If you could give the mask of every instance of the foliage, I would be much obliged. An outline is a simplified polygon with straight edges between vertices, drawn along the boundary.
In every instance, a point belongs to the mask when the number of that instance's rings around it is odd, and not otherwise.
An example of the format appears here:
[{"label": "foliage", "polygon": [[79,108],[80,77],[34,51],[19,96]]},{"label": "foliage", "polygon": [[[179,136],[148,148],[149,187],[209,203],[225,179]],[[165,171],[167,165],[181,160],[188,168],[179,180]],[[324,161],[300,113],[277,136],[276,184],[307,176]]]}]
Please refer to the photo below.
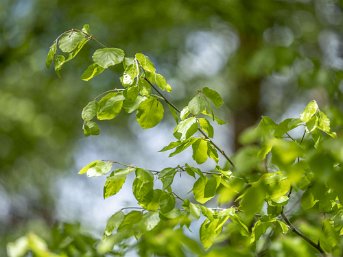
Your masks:
[{"label": "foliage", "polygon": [[[198,91],[183,109],[179,109],[164,95],[173,89],[146,55],[139,53],[132,57],[127,57],[122,49],[108,48],[96,40],[89,32],[89,26],[85,25],[82,30],[73,29],[60,35],[50,48],[46,62],[48,67],[53,63],[58,74],[66,63],[74,58],[89,40],[94,40],[102,46],[92,56],[93,62],[83,74],[81,78],[88,81],[105,70],[121,64],[122,75],[120,79],[123,88],[116,88],[105,92],[87,104],[82,111],[83,131],[86,136],[97,135],[101,132],[96,122],[113,119],[122,112],[135,113],[138,124],[144,129],[155,127],[163,119],[165,106],[170,107],[177,123],[173,132],[175,140],[160,150],[165,151],[172,150],[171,157],[187,149],[191,150],[196,164],[201,164],[211,159],[212,169],[206,170],[191,166],[187,163],[157,171],[120,163],[114,160],[96,160],[83,167],[79,173],[89,176],[107,176],[104,188],[104,198],[114,196],[120,191],[128,176],[133,176],[132,192],[139,205],[122,209],[112,215],[108,222],[102,239],[97,243],[94,254],[123,256],[129,251],[135,251],[141,256],[186,256],[190,254],[198,256],[340,256],[343,249],[342,230],[343,224],[342,213],[343,190],[340,184],[343,172],[342,138],[331,130],[329,118],[320,109],[315,101],[310,101],[298,118],[289,118],[277,123],[267,116],[262,117],[258,125],[244,132],[240,140],[244,146],[230,158],[213,140],[214,132],[213,123],[224,124],[213,112],[224,103],[221,97],[215,90],[206,87]],[[29,250],[38,256],[75,256],[79,254],[66,252],[63,247],[58,248],[55,254],[49,251],[45,243],[37,235],[30,234],[7,246],[10,257],[21,257]],[[186,198],[181,197],[173,190],[173,181],[176,174],[194,179],[192,195]],[[190,237],[187,232],[198,219],[202,222],[199,231],[199,238]],[[209,202],[216,203],[218,207],[210,207]],[[155,186],[160,179],[162,187]],[[225,164],[221,165],[220,159],[224,159]],[[117,169],[114,165],[123,166]]]}]

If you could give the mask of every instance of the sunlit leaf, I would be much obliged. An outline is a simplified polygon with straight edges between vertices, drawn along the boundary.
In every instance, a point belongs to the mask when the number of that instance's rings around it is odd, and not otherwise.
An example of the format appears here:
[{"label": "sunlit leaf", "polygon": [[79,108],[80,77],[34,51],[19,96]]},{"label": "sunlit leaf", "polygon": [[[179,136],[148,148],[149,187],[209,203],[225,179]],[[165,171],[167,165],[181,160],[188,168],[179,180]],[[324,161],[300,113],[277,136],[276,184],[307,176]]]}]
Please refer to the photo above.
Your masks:
[{"label": "sunlit leaf", "polygon": [[174,136],[178,139],[182,141],[192,136],[197,131],[198,127],[197,119],[194,117],[190,117],[180,122],[176,127],[174,131]]},{"label": "sunlit leaf", "polygon": [[311,100],[313,101],[309,102],[300,116],[300,118],[303,122],[307,123],[316,113],[319,109],[319,108],[316,101],[315,100]]},{"label": "sunlit leaf", "polygon": [[48,69],[51,65],[54,59],[54,57],[57,51],[57,44],[55,41],[50,47],[48,54],[46,58],[46,66]]},{"label": "sunlit leaf", "polygon": [[210,99],[212,102],[217,108],[223,105],[223,100],[220,94],[216,91],[210,88],[206,87],[205,86],[202,90],[202,91],[206,97]]},{"label": "sunlit leaf", "polygon": [[156,70],[153,64],[149,58],[150,57],[148,57],[141,53],[137,53],[135,56],[135,57],[138,61],[144,70],[149,71],[147,72],[155,73]]},{"label": "sunlit leaf", "polygon": [[207,140],[202,139],[198,139],[192,144],[193,154],[193,158],[198,164],[202,164],[203,163],[207,160],[208,156],[208,144]]},{"label": "sunlit leaf", "polygon": [[91,101],[83,108],[81,116],[84,121],[89,121],[91,120],[96,116],[97,112],[98,105],[96,101]]},{"label": "sunlit leaf", "polygon": [[188,109],[191,114],[196,115],[197,115],[203,112],[208,107],[208,103],[207,101],[201,93],[198,93],[195,97],[194,96],[188,104]]},{"label": "sunlit leaf", "polygon": [[72,51],[76,49],[79,44],[85,39],[85,37],[82,33],[78,31],[73,30],[63,34],[63,35],[58,41],[58,45],[61,50],[62,51],[66,53],[72,52]]},{"label": "sunlit leaf", "polygon": [[109,120],[115,118],[120,112],[123,104],[123,100],[126,98],[122,95],[122,93],[115,92],[111,92],[102,97],[98,103],[97,119],[102,120]]},{"label": "sunlit leaf", "polygon": [[163,190],[167,189],[172,183],[175,175],[177,173],[177,169],[171,168],[165,168],[160,172],[158,177],[162,182],[163,186]]},{"label": "sunlit leaf", "polygon": [[120,191],[122,187],[125,182],[127,175],[135,170],[134,168],[128,167],[124,169],[119,169],[114,171],[109,177],[107,177],[104,187],[104,191],[103,194],[104,198],[107,198],[116,194]]},{"label": "sunlit leaf", "polygon": [[106,236],[110,236],[114,230],[118,229],[119,226],[123,220],[125,215],[124,214],[122,211],[119,211],[114,214],[108,219],[106,227],[104,233]]},{"label": "sunlit leaf", "polygon": [[125,54],[123,50],[116,48],[103,48],[95,51],[92,57],[93,61],[100,66],[105,69],[111,66],[121,63],[124,59]]},{"label": "sunlit leaf", "polygon": [[91,80],[91,79],[100,74],[104,71],[104,68],[95,63],[89,65],[82,75],[81,78],[82,80],[87,81]]},{"label": "sunlit leaf", "polygon": [[87,176],[90,177],[97,176],[101,176],[106,174],[111,171],[112,166],[112,162],[108,161],[96,160],[83,167],[79,172],[79,174],[83,174],[87,173]]},{"label": "sunlit leaf", "polygon": [[100,130],[96,122],[92,121],[84,121],[83,128],[84,135],[88,136],[93,135],[98,135],[100,134]]},{"label": "sunlit leaf", "polygon": [[164,109],[162,105],[159,100],[154,97],[149,97],[140,104],[137,111],[136,118],[137,121],[140,126],[145,129],[154,127],[155,126],[163,119],[164,113]]}]

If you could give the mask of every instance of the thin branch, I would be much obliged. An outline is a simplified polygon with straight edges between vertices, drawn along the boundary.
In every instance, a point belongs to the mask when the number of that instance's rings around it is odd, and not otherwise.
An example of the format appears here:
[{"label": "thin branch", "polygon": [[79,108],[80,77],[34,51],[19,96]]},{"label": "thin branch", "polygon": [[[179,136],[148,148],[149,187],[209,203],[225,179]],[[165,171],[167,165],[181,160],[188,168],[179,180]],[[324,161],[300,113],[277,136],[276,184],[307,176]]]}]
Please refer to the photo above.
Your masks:
[{"label": "thin branch", "polygon": [[[227,155],[218,145],[214,143],[212,139],[208,137],[204,131],[200,128],[198,128],[198,131],[214,146],[224,157],[232,166],[234,169],[235,167],[235,166],[233,162]],[[181,112],[178,108],[163,95],[157,88],[157,87],[146,78],[144,78],[144,79],[164,100],[164,101],[176,111],[179,113]]]},{"label": "thin branch", "polygon": [[325,252],[320,245],[320,243],[317,244],[310,239],[294,226],[286,216],[282,210],[281,215],[282,218],[291,230],[293,232],[296,234],[304,240],[313,247],[319,252],[320,252],[323,257],[325,257],[327,256]]}]

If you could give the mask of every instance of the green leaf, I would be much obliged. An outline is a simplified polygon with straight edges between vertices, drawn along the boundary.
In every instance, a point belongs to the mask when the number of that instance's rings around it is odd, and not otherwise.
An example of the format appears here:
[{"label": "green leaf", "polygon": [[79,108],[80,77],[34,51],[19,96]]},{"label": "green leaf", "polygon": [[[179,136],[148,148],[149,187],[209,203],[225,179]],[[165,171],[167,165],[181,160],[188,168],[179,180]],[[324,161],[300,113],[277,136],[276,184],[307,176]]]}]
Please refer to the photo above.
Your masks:
[{"label": "green leaf", "polygon": [[173,210],[175,206],[175,198],[173,194],[171,193],[163,192],[162,190],[161,195],[159,201],[160,212],[163,213],[167,213]]},{"label": "green leaf", "polygon": [[205,249],[207,249],[211,247],[215,242],[215,241],[221,233],[222,229],[223,226],[229,217],[229,215],[226,215],[226,217],[215,219],[206,219],[202,224],[200,228],[200,239]]},{"label": "green leaf", "polygon": [[179,146],[176,147],[175,151],[170,154],[169,157],[171,157],[183,151],[193,144],[197,139],[198,138],[196,138],[190,137],[192,138],[189,138],[181,142]]},{"label": "green leaf", "polygon": [[87,81],[91,80],[91,79],[100,74],[104,71],[104,68],[95,63],[89,65],[82,75],[81,78],[82,80]]},{"label": "green leaf", "polygon": [[138,211],[132,211],[125,215],[125,216],[118,228],[118,232],[122,232],[129,231],[133,234],[134,234],[134,231],[132,231],[132,227],[133,228],[139,224],[142,220],[143,216],[142,212]]},{"label": "green leaf", "polygon": [[315,100],[311,100],[313,101],[309,102],[300,116],[300,118],[303,122],[307,123],[317,112],[319,109],[319,108],[316,101]]},{"label": "green leaf", "polygon": [[213,138],[214,134],[214,131],[213,127],[207,119],[203,118],[198,118],[198,122],[200,126],[201,129],[205,131],[210,138]]},{"label": "green leaf", "polygon": [[318,128],[324,132],[326,133],[330,133],[330,121],[328,117],[327,118],[326,114],[320,111],[319,110],[318,117]]},{"label": "green leaf", "polygon": [[91,120],[96,116],[97,112],[98,105],[96,101],[91,101],[83,108],[81,116],[84,121],[89,121]]},{"label": "green leaf", "polygon": [[183,120],[187,118],[189,116],[190,112],[188,106],[187,106],[183,108],[180,113],[180,119]]},{"label": "green leaf", "polygon": [[218,92],[214,90],[207,87],[204,87],[202,90],[202,91],[206,97],[210,99],[212,102],[217,108],[223,105],[223,103],[224,103],[222,98]]},{"label": "green leaf", "polygon": [[133,64],[127,67],[124,72],[122,77],[120,78],[121,82],[124,87],[128,87],[134,84],[135,80],[137,84],[137,81],[139,73],[139,68],[134,62]]},{"label": "green leaf", "polygon": [[252,230],[252,234],[251,238],[250,243],[252,243],[256,241],[266,232],[269,227],[273,225],[273,222],[271,221],[264,221],[258,220],[254,225],[253,229]]},{"label": "green leaf", "polygon": [[55,55],[55,57],[54,62],[55,66],[54,68],[56,73],[59,74],[58,72],[60,71],[63,65],[66,61],[65,57],[62,55]]},{"label": "green leaf", "polygon": [[138,61],[144,70],[152,73],[155,73],[156,70],[153,64],[149,58],[150,57],[148,57],[141,53],[137,53],[135,56],[135,57]]},{"label": "green leaf", "polygon": [[85,39],[85,37],[81,32],[72,30],[63,34],[61,38],[58,41],[59,48],[60,48],[62,52],[69,53],[76,49],[80,43],[81,44]]},{"label": "green leaf", "polygon": [[174,131],[174,136],[178,139],[182,141],[189,138],[190,137],[197,131],[198,127],[197,119],[194,117],[190,117],[180,122],[176,127]]},{"label": "green leaf", "polygon": [[50,47],[46,60],[46,66],[48,69],[51,65],[54,59],[54,57],[57,51],[57,44],[55,41]]},{"label": "green leaf", "polygon": [[208,142],[208,150],[207,155],[217,163],[218,163],[219,159],[218,153],[216,148],[214,147],[213,146],[213,145]]},{"label": "green leaf", "polygon": [[281,138],[287,132],[292,130],[300,125],[301,125],[302,121],[299,119],[289,118],[284,120],[279,124],[278,124],[275,130],[275,137]]},{"label": "green leaf", "polygon": [[165,168],[160,172],[158,177],[162,182],[163,186],[163,190],[165,190],[170,187],[173,181],[174,177],[177,172],[177,169],[171,168]]},{"label": "green leaf", "polygon": [[190,212],[191,215],[197,219],[199,219],[201,214],[201,209],[198,204],[194,204],[190,202],[189,206]]},{"label": "green leaf", "polygon": [[117,212],[111,216],[107,222],[107,224],[104,233],[106,236],[110,236],[114,230],[118,229],[119,226],[123,220],[125,215],[124,214],[122,211],[119,211]]},{"label": "green leaf", "polygon": [[146,213],[143,218],[144,222],[144,226],[147,231],[151,231],[153,229],[159,224],[160,220],[159,213],[157,212],[148,212],[150,213]]},{"label": "green leaf", "polygon": [[118,169],[112,173],[109,177],[107,177],[104,187],[104,191],[103,194],[105,199],[118,193],[122,187],[125,182],[126,178],[127,175],[132,172],[136,170],[134,169],[136,168],[128,167],[124,169]]},{"label": "green leaf", "polygon": [[166,146],[161,149],[160,152],[164,152],[165,151],[170,150],[177,147],[178,146],[182,144],[182,142],[180,141],[175,141],[177,142],[172,142],[170,143]]},{"label": "green leaf", "polygon": [[134,101],[132,101],[128,98],[125,99],[123,106],[124,109],[127,113],[131,113],[135,111],[139,108],[140,104],[146,100],[147,100],[147,97],[138,95]]},{"label": "green leaf", "polygon": [[21,257],[25,255],[29,249],[29,245],[28,238],[25,236],[18,238],[15,242],[11,242],[7,244],[7,251],[8,257]]},{"label": "green leaf", "polygon": [[204,191],[204,197],[207,198],[212,198],[216,195],[217,189],[220,183],[220,177],[215,175],[211,176],[209,176],[207,181],[206,184]]},{"label": "green leaf", "polygon": [[122,93],[116,92],[112,92],[107,94],[103,97],[101,99],[98,103],[99,105],[97,114],[97,118],[100,120],[110,120],[116,117],[120,112],[123,104],[123,100],[125,99]]},{"label": "green leaf", "polygon": [[93,61],[100,66],[105,69],[109,67],[120,63],[123,62],[125,54],[123,50],[116,48],[103,48],[95,51],[92,57]]},{"label": "green leaf", "polygon": [[148,72],[147,75],[147,79],[152,83],[156,85],[161,89],[168,92],[171,92],[172,90],[171,86],[168,84],[166,80],[161,74]]},{"label": "green leaf", "polygon": [[202,204],[206,203],[208,201],[213,198],[216,194],[216,191],[220,183],[220,178],[219,180],[217,176],[212,176],[208,178],[204,176],[201,176],[194,184],[192,189],[194,197],[196,201]]},{"label": "green leaf", "polygon": [[201,93],[198,93],[195,97],[194,96],[188,104],[188,109],[191,114],[196,115],[200,114],[208,108],[208,103],[206,99],[205,99]]},{"label": "green leaf", "polygon": [[208,156],[208,144],[207,140],[202,139],[198,139],[192,144],[193,154],[193,158],[198,164],[202,164],[203,163],[207,160]]},{"label": "green leaf", "polygon": [[240,208],[247,216],[252,216],[259,213],[260,212],[264,202],[264,200],[265,195],[263,189],[264,188],[254,185],[249,188],[246,191],[241,197]]},{"label": "green leaf", "polygon": [[83,127],[83,131],[85,136],[95,135],[99,135],[100,134],[100,130],[97,124],[93,121],[84,121]]},{"label": "green leaf", "polygon": [[150,202],[153,197],[153,179],[154,179],[153,175],[149,172],[145,170],[141,169],[137,169],[136,172],[136,177],[133,183],[133,193],[135,197],[140,205],[143,205]]},{"label": "green leaf", "polygon": [[82,28],[82,32],[86,33],[86,34],[90,35],[90,28],[89,24],[84,24]]},{"label": "green leaf", "polygon": [[164,114],[164,110],[162,105],[159,100],[158,100],[154,97],[150,97],[144,101],[139,105],[136,116],[137,121],[140,126],[145,129],[154,127],[155,126],[163,119]]},{"label": "green leaf", "polygon": [[112,166],[112,162],[108,161],[96,160],[83,167],[79,172],[79,174],[83,174],[87,173],[87,176],[90,177],[97,176],[101,176],[106,174],[111,170]]},{"label": "green leaf", "polygon": [[303,195],[301,199],[301,205],[304,210],[307,210],[313,207],[313,206],[319,201],[315,199],[313,194],[312,193],[310,189],[308,189]]}]

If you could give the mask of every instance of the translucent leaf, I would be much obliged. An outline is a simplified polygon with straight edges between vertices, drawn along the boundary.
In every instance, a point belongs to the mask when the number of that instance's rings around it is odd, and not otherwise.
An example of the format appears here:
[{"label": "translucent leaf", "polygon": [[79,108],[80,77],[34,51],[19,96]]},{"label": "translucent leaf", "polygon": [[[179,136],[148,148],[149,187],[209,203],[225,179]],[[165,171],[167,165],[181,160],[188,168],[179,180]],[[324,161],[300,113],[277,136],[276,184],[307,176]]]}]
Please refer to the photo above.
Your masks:
[{"label": "translucent leaf", "polygon": [[104,71],[104,68],[95,63],[89,65],[82,75],[81,78],[82,80],[87,81],[91,80],[91,79],[100,74]]},{"label": "translucent leaf", "polygon": [[242,195],[240,203],[240,209],[248,216],[252,216],[260,212],[264,202],[264,198],[265,196],[264,192],[262,188],[257,186],[251,186],[251,187],[247,189],[245,193]]},{"label": "translucent leaf", "polygon": [[207,119],[203,118],[198,118],[198,122],[201,129],[205,131],[210,138],[213,138],[214,134],[214,130],[213,127]]},{"label": "translucent leaf", "polygon": [[54,57],[57,51],[57,44],[55,41],[50,47],[46,60],[46,66],[48,69],[51,65],[54,59]]},{"label": "translucent leaf", "polygon": [[143,216],[142,212],[138,211],[132,211],[125,215],[125,216],[123,220],[119,226],[118,229],[119,232],[124,231],[131,231],[131,233],[133,233],[132,228],[138,224],[142,221]]},{"label": "translucent leaf", "polygon": [[195,197],[196,201],[202,204],[206,203],[208,201],[213,198],[216,194],[217,187],[219,186],[219,182],[220,182],[217,177],[213,176],[212,176],[208,178],[204,176],[202,176],[194,183],[192,191],[193,191],[194,199]]},{"label": "translucent leaf", "polygon": [[141,53],[137,53],[135,56],[135,57],[138,61],[144,70],[149,71],[147,72],[155,73],[156,70],[153,64],[149,58],[150,57],[148,57]]},{"label": "translucent leaf", "polygon": [[192,136],[196,132],[198,128],[197,119],[194,117],[190,117],[180,122],[176,127],[174,131],[174,136],[178,139],[182,141]]},{"label": "translucent leaf", "polygon": [[175,205],[175,198],[173,194],[171,193],[163,192],[162,190],[159,201],[160,212],[163,213],[167,213],[174,209]]},{"label": "translucent leaf", "polygon": [[139,73],[139,69],[137,65],[134,63],[126,68],[124,72],[122,77],[120,78],[121,82],[124,87],[128,87],[134,84],[134,83],[138,78]]},{"label": "translucent leaf", "polygon": [[183,108],[180,113],[180,119],[183,120],[187,118],[189,116],[190,112],[188,106],[187,106]]},{"label": "translucent leaf", "polygon": [[8,243],[7,247],[7,251],[8,257],[20,257],[24,256],[29,249],[29,246],[27,237],[21,237],[14,242]]},{"label": "translucent leaf", "polygon": [[175,151],[170,154],[169,157],[171,157],[183,151],[193,144],[193,143],[198,139],[190,137],[192,138],[189,138],[181,142],[179,146],[176,147]]},{"label": "translucent leaf", "polygon": [[191,203],[189,205],[190,210],[190,214],[197,219],[199,219],[201,214],[201,210],[199,206],[199,205]]},{"label": "translucent leaf", "polygon": [[106,174],[111,171],[112,166],[112,162],[108,161],[97,160],[90,163],[84,167],[79,171],[79,174],[83,174],[87,173],[87,176],[90,177],[97,176],[101,176]]},{"label": "translucent leaf", "polygon": [[147,73],[147,77],[150,82],[156,85],[161,89],[168,92],[171,92],[172,90],[171,86],[167,83],[166,79],[160,74],[156,73],[149,73],[151,72]]},{"label": "translucent leaf", "polygon": [[57,74],[58,74],[58,73],[61,69],[66,60],[65,61],[65,57],[62,55],[55,55],[55,57],[54,62],[55,66],[54,68]]},{"label": "translucent leaf", "polygon": [[159,224],[160,220],[159,213],[157,212],[150,212],[146,214],[145,214],[143,219],[144,221],[144,226],[147,231],[151,231],[153,229]]},{"label": "translucent leaf", "polygon": [[220,177],[215,175],[211,176],[209,176],[205,186],[204,195],[205,198],[211,198],[215,196],[216,195],[217,189],[220,183]]},{"label": "translucent leaf", "polygon": [[137,169],[136,172],[136,177],[133,183],[133,193],[135,197],[140,205],[150,202],[153,196],[153,175],[149,172],[142,169]]},{"label": "translucent leaf", "polygon": [[207,155],[217,163],[218,163],[219,159],[218,153],[216,148],[214,147],[213,146],[213,145],[208,142],[208,150]]},{"label": "translucent leaf", "polygon": [[77,31],[71,31],[63,34],[63,35],[58,41],[59,48],[60,48],[62,52],[69,53],[76,49],[78,45],[84,41],[85,39],[85,37],[81,32]]},{"label": "translucent leaf", "polygon": [[107,198],[116,194],[119,192],[125,182],[126,178],[127,175],[135,170],[134,168],[128,167],[124,169],[119,169],[115,171],[108,177],[107,178],[104,187],[104,193],[103,191],[104,198]]},{"label": "translucent leaf", "polygon": [[177,142],[172,142],[170,143],[166,146],[161,149],[160,152],[164,152],[165,151],[170,150],[177,147],[178,146],[183,142],[179,141],[175,141]]},{"label": "translucent leaf", "polygon": [[90,35],[90,28],[89,24],[84,24],[82,28],[82,32],[86,33],[86,34]]},{"label": "translucent leaf", "polygon": [[300,119],[289,118],[287,119],[286,119],[279,124],[277,126],[275,130],[275,137],[281,137],[286,133],[289,131],[290,131],[299,126],[302,122]]},{"label": "translucent leaf", "polygon": [[329,118],[325,115],[326,114],[320,111],[318,117],[319,115],[318,120],[318,128],[324,132],[329,133],[330,133],[330,122]]},{"label": "translucent leaf", "polygon": [[96,101],[91,101],[83,108],[81,116],[84,121],[89,121],[93,119],[96,115],[97,113],[97,109],[98,105]]},{"label": "translucent leaf", "polygon": [[193,158],[198,164],[202,164],[203,163],[207,160],[208,156],[208,143],[206,140],[202,139],[198,139],[192,144],[193,154]]},{"label": "translucent leaf", "polygon": [[195,97],[194,96],[188,104],[188,109],[191,114],[196,115],[200,114],[201,113],[207,109],[208,105],[208,103],[201,93],[198,93]]},{"label": "translucent leaf", "polygon": [[112,92],[107,94],[103,97],[101,99],[98,103],[99,107],[98,106],[97,118],[100,120],[110,120],[116,117],[120,112],[123,104],[123,100],[125,99],[122,93],[114,92]]},{"label": "translucent leaf", "polygon": [[216,91],[207,87],[206,87],[202,89],[202,91],[206,97],[210,99],[212,102],[217,108],[223,105],[223,100],[220,94]]},{"label": "translucent leaf", "polygon": [[127,97],[125,100],[123,104],[123,107],[127,113],[131,113],[135,111],[139,108],[140,104],[146,100],[147,100],[147,97],[138,95],[134,101],[130,101]]},{"label": "translucent leaf", "polygon": [[111,216],[107,222],[107,224],[104,233],[106,236],[110,236],[114,230],[118,229],[119,226],[123,220],[125,215],[124,214],[122,211],[119,211],[117,212]]},{"label": "translucent leaf", "polygon": [[111,66],[121,63],[124,59],[125,54],[123,50],[116,48],[103,48],[95,51],[92,57],[93,61],[100,66],[105,69]]},{"label": "translucent leaf", "polygon": [[159,100],[158,100],[154,97],[149,97],[149,98],[142,102],[139,106],[136,115],[136,119],[138,123],[142,128],[146,129],[151,128],[157,125],[163,119],[164,113],[164,109],[162,105]]},{"label": "translucent leaf", "polygon": [[177,173],[177,169],[171,168],[165,168],[160,172],[158,177],[162,182],[163,186],[163,190],[167,189],[172,183],[175,175]]},{"label": "translucent leaf", "polygon": [[85,136],[95,135],[99,135],[100,134],[100,130],[97,124],[93,121],[85,121],[83,125],[83,131]]},{"label": "translucent leaf", "polygon": [[319,109],[319,108],[316,101],[315,100],[311,100],[313,101],[309,102],[300,116],[300,118],[303,122],[307,123],[316,113]]},{"label": "translucent leaf", "polygon": [[303,195],[301,199],[301,205],[304,210],[306,210],[311,208],[319,201],[315,199],[313,194],[312,193],[310,189],[308,189]]}]

